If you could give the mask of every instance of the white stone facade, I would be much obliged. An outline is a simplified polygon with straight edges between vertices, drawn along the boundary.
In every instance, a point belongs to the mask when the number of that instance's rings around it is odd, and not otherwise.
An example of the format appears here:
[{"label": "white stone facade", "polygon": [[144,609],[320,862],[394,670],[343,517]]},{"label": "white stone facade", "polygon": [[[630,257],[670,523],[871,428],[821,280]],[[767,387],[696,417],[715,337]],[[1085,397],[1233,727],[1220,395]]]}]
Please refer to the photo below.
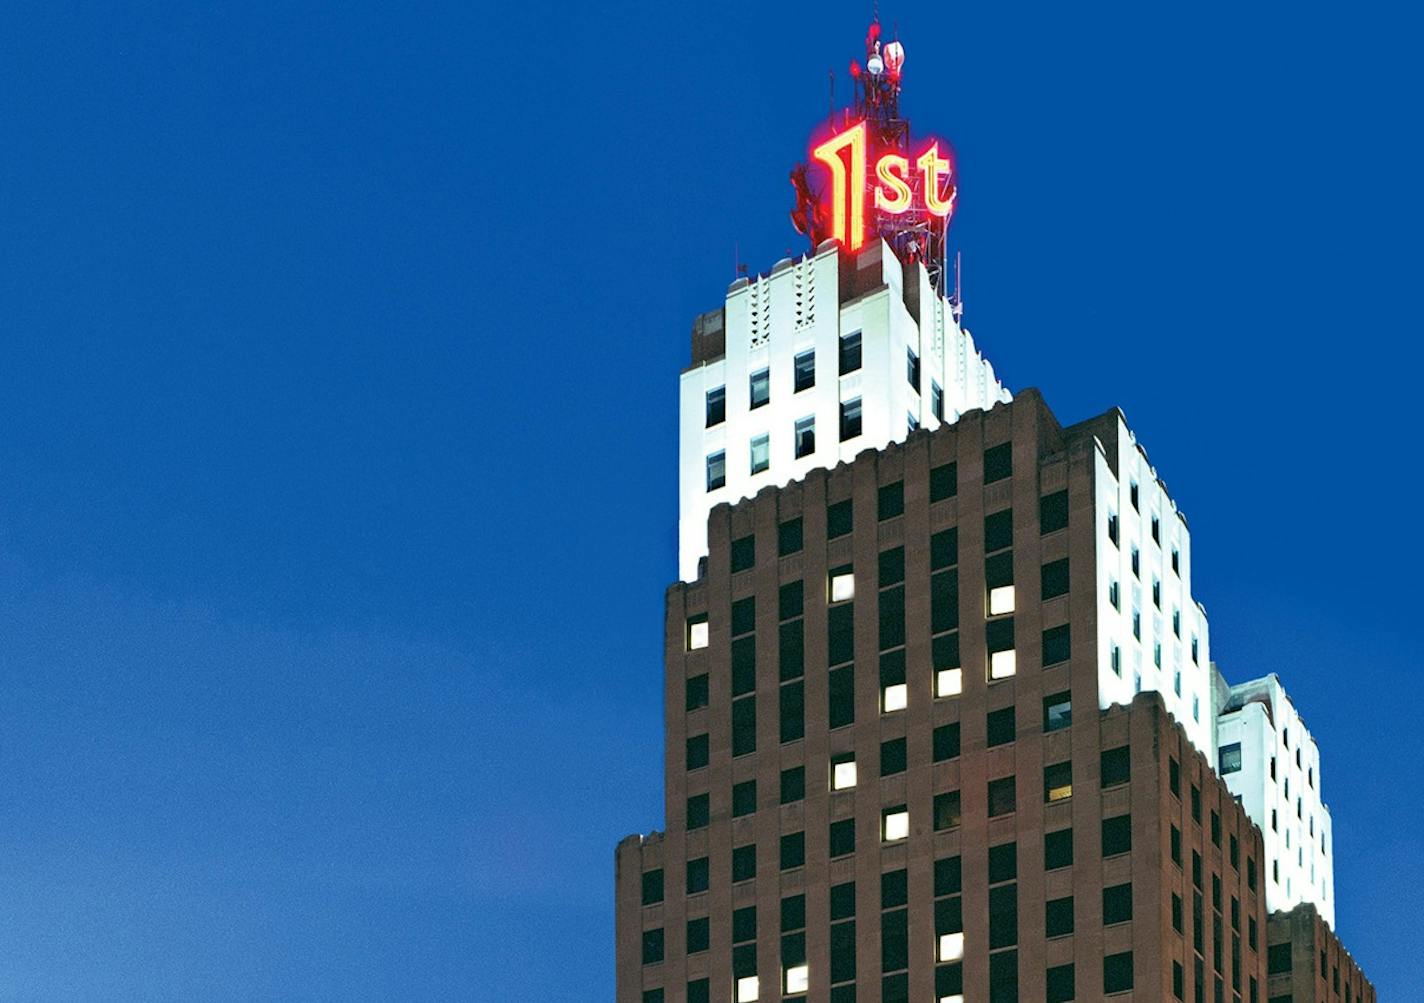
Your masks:
[{"label": "white stone facade", "polygon": [[[783,259],[765,276],[735,281],[728,291],[722,316],[723,354],[698,361],[682,373],[680,394],[679,575],[683,581],[697,580],[699,560],[707,554],[706,525],[711,508],[722,502],[733,503],[769,486],[782,486],[818,467],[832,467],[866,450],[905,440],[913,424],[931,429],[968,411],[1011,399],[968,333],[958,325],[948,300],[934,292],[922,267],[905,268],[884,243],[877,240],[850,260],[830,241],[800,260]],[[860,365],[842,376],[840,362],[842,337],[860,336]],[[814,386],[795,390],[796,358],[814,352]],[[842,407],[860,402],[860,433],[841,438]],[[724,418],[708,424],[708,392],[724,387]],[[797,457],[798,423],[810,420],[814,428],[814,448]],[[709,489],[709,457],[723,456],[724,484]],[[752,376],[766,371],[766,402],[753,407]],[[919,362],[919,387],[909,382],[912,351]],[[917,285],[906,294],[905,282]],[[917,316],[906,303],[917,304]]]},{"label": "white stone facade", "polygon": [[1321,768],[1318,748],[1275,674],[1230,687],[1218,677],[1217,770],[1263,833],[1266,857],[1263,879],[1269,911],[1288,911],[1302,902],[1311,902],[1333,930],[1335,925],[1334,852],[1332,819],[1321,797]]}]

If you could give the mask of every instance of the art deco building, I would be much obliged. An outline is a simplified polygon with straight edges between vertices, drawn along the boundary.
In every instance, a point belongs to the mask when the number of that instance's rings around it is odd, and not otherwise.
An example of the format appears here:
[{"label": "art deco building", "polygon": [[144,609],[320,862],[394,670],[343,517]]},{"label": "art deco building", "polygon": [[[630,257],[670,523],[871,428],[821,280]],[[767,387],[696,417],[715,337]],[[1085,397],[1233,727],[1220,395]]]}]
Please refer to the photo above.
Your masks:
[{"label": "art deco building", "polygon": [[1273,912],[1268,922],[1268,1002],[1275,1003],[1376,1003],[1374,988],[1313,904],[1305,902],[1286,912]]}]

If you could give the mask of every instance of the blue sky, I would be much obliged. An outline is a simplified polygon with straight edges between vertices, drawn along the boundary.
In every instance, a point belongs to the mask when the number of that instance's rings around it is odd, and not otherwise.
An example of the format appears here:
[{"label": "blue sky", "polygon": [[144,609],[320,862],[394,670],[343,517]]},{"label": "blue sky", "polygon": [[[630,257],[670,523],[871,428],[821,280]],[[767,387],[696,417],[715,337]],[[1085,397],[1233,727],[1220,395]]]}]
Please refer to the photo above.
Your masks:
[{"label": "blue sky", "polygon": [[[693,314],[718,305],[737,258],[761,270],[801,243],[788,224],[788,171],[826,107],[826,69],[845,75],[870,4],[567,7],[535,0],[505,7],[248,4],[229,9],[11,4],[0,16],[0,641],[0,992],[5,999],[609,999],[612,992],[612,851],[619,837],[661,825],[660,603],[675,570],[675,390]],[[1423,994],[1411,891],[1424,885],[1414,687],[1419,661],[1416,429],[1419,347],[1418,23],[1382,6],[881,6],[907,45],[907,108],[918,128],[955,144],[961,185],[952,243],[963,252],[968,325],[1011,388],[1038,386],[1065,423],[1121,405],[1190,521],[1216,658],[1230,677],[1280,671],[1323,749],[1323,791],[1335,815],[1340,932],[1388,1000]]]}]

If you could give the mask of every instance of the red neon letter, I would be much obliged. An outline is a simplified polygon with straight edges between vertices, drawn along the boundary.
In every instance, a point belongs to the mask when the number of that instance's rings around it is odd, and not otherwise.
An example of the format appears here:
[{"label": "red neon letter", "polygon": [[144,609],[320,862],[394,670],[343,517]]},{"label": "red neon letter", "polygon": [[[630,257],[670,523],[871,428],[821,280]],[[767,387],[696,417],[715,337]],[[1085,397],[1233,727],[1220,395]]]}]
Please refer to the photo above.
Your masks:
[{"label": "red neon letter", "polygon": [[927,210],[936,216],[947,217],[952,213],[956,194],[953,185],[950,184],[948,198],[942,198],[940,192],[940,174],[944,175],[946,181],[950,179],[951,171],[950,163],[938,155],[938,146],[936,142],[918,158],[917,165],[924,174],[925,182],[925,201]]},{"label": "red neon letter", "polygon": [[[813,156],[830,170],[832,182],[832,235],[849,251],[856,251],[863,241],[866,179],[866,129],[863,121],[811,150]],[[842,150],[849,150],[849,165],[842,158]]]},{"label": "red neon letter", "polygon": [[875,204],[877,208],[893,214],[900,214],[909,210],[912,197],[911,189],[905,178],[909,171],[909,162],[907,158],[894,154],[887,154],[881,158],[877,164],[877,177],[880,183],[875,190]]}]

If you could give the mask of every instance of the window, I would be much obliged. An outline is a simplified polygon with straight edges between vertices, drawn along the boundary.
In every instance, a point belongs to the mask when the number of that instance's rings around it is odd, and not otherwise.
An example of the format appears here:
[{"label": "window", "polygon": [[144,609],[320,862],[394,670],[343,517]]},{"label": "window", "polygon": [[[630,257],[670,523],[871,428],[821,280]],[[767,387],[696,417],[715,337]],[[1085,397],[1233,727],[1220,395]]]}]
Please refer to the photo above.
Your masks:
[{"label": "window", "polygon": [[1070,934],[1074,932],[1074,901],[1072,896],[1047,901],[1045,905],[1045,918],[1046,936],[1051,938]]},{"label": "window", "polygon": [[936,697],[942,697],[959,696],[962,692],[962,669],[957,668],[937,669],[936,674]]},{"label": "window", "polygon": [[1161,592],[1161,581],[1154,575],[1152,581],[1152,596],[1154,606],[1160,611],[1162,607]]},{"label": "window", "polygon": [[988,614],[992,616],[1013,613],[1015,608],[1015,591],[1013,585],[1005,585],[990,588],[988,599]]},{"label": "window", "polygon": [[725,450],[720,450],[709,455],[706,462],[706,478],[707,490],[711,491],[725,486]]},{"label": "window", "polygon": [[1015,777],[1011,776],[990,781],[988,785],[988,817],[995,817],[1011,813],[1016,810],[1016,800]]},{"label": "window", "polygon": [[1069,660],[1071,653],[1070,625],[1065,624],[1047,629],[1042,632],[1042,663],[1045,667]]},{"label": "window", "polygon": [[1132,508],[1137,511],[1140,511],[1140,503],[1139,486],[1137,480],[1131,480],[1129,487],[1129,498]]},{"label": "window", "polygon": [[707,916],[688,920],[686,926],[687,953],[692,954],[708,950],[710,943],[710,923]]},{"label": "window", "polygon": [[853,527],[853,511],[850,498],[845,500],[827,505],[826,513],[827,523],[827,539],[834,539],[847,534],[851,532]]},{"label": "window", "polygon": [[1180,553],[1178,549],[1174,547],[1171,552],[1171,568],[1174,573],[1180,574],[1179,566],[1180,564]]},{"label": "window", "polygon": [[852,754],[847,753],[833,757],[831,763],[831,791],[837,791],[852,789],[856,784],[856,764]]},{"label": "window", "polygon": [[952,462],[933,467],[930,473],[930,499],[932,503],[957,495],[957,462]]},{"label": "window", "polygon": [[845,726],[854,722],[854,682],[852,665],[846,665],[831,671],[828,676],[829,727],[833,729]]},{"label": "window", "polygon": [[664,898],[664,873],[662,869],[656,869],[642,873],[642,905],[652,905],[662,902]]},{"label": "window", "polygon": [[1040,534],[1047,534],[1067,527],[1069,510],[1068,497],[1068,492],[1064,490],[1040,497]]},{"label": "window", "polygon": [[1120,587],[1119,583],[1116,579],[1112,579],[1109,583],[1108,596],[1109,602],[1115,610],[1121,611],[1120,594]]},{"label": "window", "polygon": [[1069,727],[1071,723],[1071,693],[1066,691],[1044,698],[1044,732],[1050,732]]},{"label": "window", "polygon": [[642,941],[642,964],[647,965],[661,963],[664,955],[664,932],[662,928],[644,931]]},{"label": "window", "polygon": [[1133,986],[1133,958],[1132,951],[1109,955],[1104,958],[1104,993],[1111,993],[1131,990]]},{"label": "window", "polygon": [[1151,517],[1151,535],[1153,540],[1160,545],[1160,516],[1154,513]]},{"label": "window", "polygon": [[1119,521],[1117,513],[1109,511],[1108,515],[1107,526],[1108,537],[1115,547],[1119,544]]},{"label": "window", "polygon": [[1103,922],[1105,926],[1130,921],[1132,917],[1132,887],[1130,882],[1124,884],[1103,888]]},{"label": "window", "polygon": [[1172,824],[1170,832],[1170,855],[1173,862],[1180,868],[1183,861],[1182,856],[1181,833],[1180,829],[1176,826]]},{"label": "window", "polygon": [[734,848],[732,855],[732,879],[734,883],[753,879],[756,874],[756,848],[754,843]]},{"label": "window", "polygon": [[707,618],[706,614],[701,614],[690,618],[687,622],[687,650],[699,650],[707,647],[709,638]]},{"label": "window", "polygon": [[956,722],[936,727],[933,733],[933,756],[935,763],[956,758],[960,755],[960,724]]},{"label": "window", "polygon": [[755,1003],[759,998],[759,980],[756,975],[737,977],[736,990],[736,1003]]},{"label": "window", "polygon": [[1076,995],[1073,963],[1048,968],[1046,975],[1046,995],[1047,1003],[1066,1003],[1075,999]]},{"label": "window", "polygon": [[990,667],[989,676],[992,681],[1014,675],[1016,670],[1014,654],[1014,622],[1011,617],[988,622],[985,631],[987,648],[990,655]]},{"label": "window", "polygon": [[709,736],[705,734],[689,737],[686,741],[686,767],[688,771],[706,767],[709,761]]},{"label": "window", "polygon": [[1015,708],[1009,707],[990,712],[987,716],[987,745],[991,747],[1014,742],[1016,733]]},{"label": "window", "polygon": [[1046,870],[1050,870],[1070,866],[1073,861],[1073,847],[1072,828],[1059,830],[1045,833],[1044,856],[1044,865]]},{"label": "window", "polygon": [[1066,761],[1047,766],[1044,771],[1044,798],[1046,803],[1051,803],[1063,800],[1072,796],[1072,785],[1071,762]]},{"label": "window", "polygon": [[686,810],[687,820],[686,827],[689,831],[707,827],[710,811],[708,794],[704,793],[688,797]]},{"label": "window", "polygon": [[862,407],[861,398],[857,397],[841,403],[840,408],[840,440],[844,442],[859,436],[862,430]]},{"label": "window", "polygon": [[756,792],[756,781],[753,779],[733,785],[732,793],[732,817],[737,817],[755,813],[757,801]]},{"label": "window", "polygon": [[933,803],[933,822],[935,831],[957,828],[961,823],[961,800],[959,791],[951,791],[935,795]]},{"label": "window", "polygon": [[799,995],[807,992],[809,984],[809,967],[803,963],[788,967],[785,972],[785,995]]},{"label": "window", "polygon": [[801,517],[797,517],[778,524],[778,556],[787,556],[794,553],[800,552],[803,546],[803,523]]},{"label": "window", "polygon": [[1014,946],[1018,941],[1017,904],[1017,884],[1009,884],[991,888],[989,892],[989,949]]},{"label": "window", "polygon": [[882,742],[880,748],[880,775],[884,777],[902,773],[906,770],[907,762],[907,743],[905,738],[898,738]]},{"label": "window", "polygon": [[780,804],[796,803],[804,798],[805,786],[805,771],[803,766],[797,766],[782,771],[780,775]]},{"label": "window", "polygon": [[855,584],[853,572],[850,566],[843,566],[832,570],[830,574],[829,587],[830,601],[834,603],[842,602],[854,598]]},{"label": "window", "polygon": [[855,840],[854,819],[845,819],[831,823],[829,830],[829,852],[831,857],[838,857],[853,853],[855,848]]},{"label": "window", "polygon": [[765,405],[769,402],[769,369],[764,368],[751,373],[749,378],[750,390],[750,409],[755,409]]},{"label": "window", "polygon": [[985,540],[984,546],[986,554],[1011,547],[1013,543],[1013,509],[1005,509],[988,515],[984,520]]},{"label": "window", "polygon": [[1107,857],[1131,851],[1131,815],[1123,815],[1102,820],[1102,856]]},{"label": "window", "polygon": [[722,423],[725,419],[725,386],[709,389],[706,393],[706,420],[705,425],[709,428]]},{"label": "window", "polygon": [[800,392],[815,386],[815,353],[813,348],[796,354],[794,358],[794,392]]},{"label": "window", "polygon": [[687,864],[686,877],[686,890],[688,895],[704,892],[708,889],[710,870],[708,857],[690,859]]},{"label": "window", "polygon": [[841,336],[839,344],[839,375],[844,376],[861,368],[861,331],[855,331]]},{"label": "window", "polygon": [[984,450],[984,483],[988,484],[1011,476],[1013,472],[1012,463],[1012,444],[1007,442]]},{"label": "window", "polygon": [[808,416],[797,420],[794,427],[794,454],[796,458],[801,458],[812,454],[815,449],[815,416]]},{"label": "window", "polygon": [[1287,942],[1268,946],[1268,974],[1278,974],[1289,973],[1292,967],[1291,944]]},{"label": "window", "polygon": [[789,833],[780,837],[780,869],[784,871],[803,866],[805,861],[805,849],[804,832]]},{"label": "window", "polygon": [[1100,783],[1103,788],[1114,786],[1128,782],[1130,778],[1130,747],[1124,746],[1103,751],[1101,755]]},{"label": "window", "polygon": [[755,905],[738,909],[733,912],[732,933],[732,943],[738,943],[755,940],[757,936],[757,917]]},{"label": "window", "polygon": [[905,839],[909,834],[909,818],[906,806],[901,805],[886,809],[882,813],[882,837],[884,841],[889,842]]},{"label": "window", "polygon": [[1069,560],[1065,558],[1042,566],[1041,571],[1041,595],[1044,600],[1067,594],[1069,590]]},{"label": "window", "polygon": [[937,961],[942,962],[958,961],[963,958],[964,948],[964,935],[962,930],[944,933],[938,937],[937,950]]},{"label": "window", "polygon": [[944,398],[942,389],[937,382],[931,381],[931,409],[932,413],[937,420],[943,421],[944,417]]},{"label": "window", "polygon": [[1240,742],[1222,746],[1219,753],[1219,773],[1225,775],[1239,771],[1242,767],[1241,743]]},{"label": "window", "polygon": [[750,473],[755,474],[767,470],[769,466],[769,435],[763,434],[751,439],[750,448]]},{"label": "window", "polygon": [[902,480],[893,483],[880,486],[878,490],[878,517],[881,521],[904,514],[904,485]]},{"label": "window", "polygon": [[756,734],[755,695],[732,701],[732,753],[734,757],[755,751]]},{"label": "window", "polygon": [[1180,796],[1180,763],[1174,758],[1169,757],[1169,787],[1173,795]]}]

